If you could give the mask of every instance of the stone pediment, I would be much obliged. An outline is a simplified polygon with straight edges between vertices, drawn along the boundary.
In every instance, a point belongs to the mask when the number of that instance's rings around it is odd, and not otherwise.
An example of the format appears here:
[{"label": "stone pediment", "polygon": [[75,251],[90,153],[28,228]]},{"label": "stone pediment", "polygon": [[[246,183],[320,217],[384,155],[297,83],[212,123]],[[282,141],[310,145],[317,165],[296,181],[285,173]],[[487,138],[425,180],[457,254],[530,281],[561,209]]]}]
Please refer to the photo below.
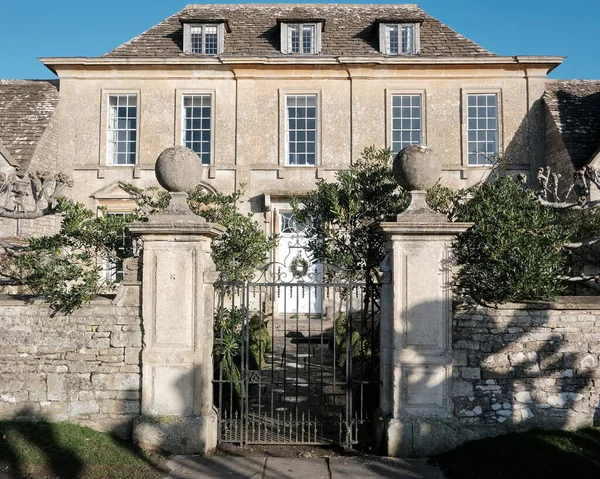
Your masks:
[{"label": "stone pediment", "polygon": [[120,182],[116,181],[98,190],[89,196],[97,200],[120,199],[132,199],[129,193],[123,189]]}]

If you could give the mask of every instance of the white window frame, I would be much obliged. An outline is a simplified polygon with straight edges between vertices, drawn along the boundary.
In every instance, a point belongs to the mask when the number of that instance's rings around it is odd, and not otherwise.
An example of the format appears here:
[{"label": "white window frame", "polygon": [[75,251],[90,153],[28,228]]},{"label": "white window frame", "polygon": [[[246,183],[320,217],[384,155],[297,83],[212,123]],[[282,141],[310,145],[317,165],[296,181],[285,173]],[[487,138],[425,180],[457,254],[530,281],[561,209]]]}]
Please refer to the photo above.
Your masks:
[{"label": "white window frame", "polygon": [[[464,153],[463,160],[463,164],[470,168],[475,168],[479,167],[488,168],[493,166],[494,162],[490,161],[491,156],[498,157],[503,152],[502,102],[501,90],[493,90],[463,90],[462,100],[463,108],[462,121],[463,119],[463,126],[462,131],[464,136],[463,141],[463,149]],[[474,129],[469,124],[469,98],[475,96],[488,96],[492,95],[496,97],[496,129],[488,128],[487,123],[485,128],[479,128],[478,123]],[[495,132],[496,151],[491,153],[486,153],[486,155],[491,155],[484,162],[471,163],[469,157],[470,147],[473,142],[470,138],[470,131],[476,134],[481,131],[486,132],[490,131]],[[470,119],[476,121],[485,119],[486,121],[490,117],[480,118],[477,113],[476,117]]]},{"label": "white window frame", "polygon": [[[400,56],[405,55],[413,55],[419,53],[420,49],[420,23],[379,23],[379,40],[380,52],[386,55]],[[412,27],[412,48],[408,51],[402,51],[401,42],[402,44],[402,27]],[[389,29],[395,26],[398,30],[398,52],[391,53],[390,49],[390,42]]]},{"label": "white window frame", "polygon": [[[281,22],[281,52],[286,54],[301,55],[312,55],[319,54],[321,50],[321,38],[322,22]],[[312,27],[314,32],[313,45],[313,51],[304,53],[303,51],[295,52],[291,52],[292,46],[290,43],[291,27],[298,27],[300,31],[300,37],[299,42],[302,51],[303,39],[302,32],[304,27],[308,27],[308,26]]]},{"label": "white window frame", "polygon": [[[283,165],[287,167],[312,168],[319,166],[320,156],[320,117],[320,93],[313,91],[290,91],[288,92],[282,92],[283,119],[283,136],[284,152]],[[315,144],[315,160],[314,164],[298,164],[289,162],[290,148],[290,141],[289,116],[287,100],[291,97],[299,97],[301,96],[311,96],[315,97],[315,126],[314,130],[305,128],[305,132],[310,130],[314,131],[315,135],[314,146]]]},{"label": "white window frame", "polygon": [[[178,110],[177,115],[179,119],[179,139],[177,143],[183,146],[187,146],[185,138],[186,126],[185,124],[186,120],[186,110],[184,103],[186,97],[209,97],[210,101],[210,117],[208,118],[210,122],[209,139],[210,137],[209,163],[202,163],[204,165],[209,166],[214,164],[214,152],[215,130],[214,126],[215,122],[214,107],[214,98],[215,96],[213,91],[178,91]],[[199,155],[199,160],[202,162],[202,159]],[[204,131],[201,126],[200,131]]]},{"label": "white window frame", "polygon": [[[139,136],[140,114],[140,95],[136,92],[107,92],[105,97],[106,101],[105,105],[106,111],[106,122],[104,130],[106,136],[104,141],[105,149],[106,166],[114,167],[130,167],[138,165],[139,161]],[[123,129],[119,128],[112,128],[111,119],[111,114],[113,110],[111,106],[111,98],[118,98],[120,97],[135,97],[136,101],[135,129],[127,128]],[[135,136],[134,149],[128,153],[134,153],[134,159],[133,163],[129,162],[125,163],[119,163],[115,161],[117,153],[112,146],[115,142],[113,132],[117,133],[121,131],[135,131]],[[125,119],[129,119],[128,115]],[[116,143],[120,143],[117,139]],[[134,143],[129,141],[129,143]]]},{"label": "white window frame", "polygon": [[[415,91],[409,90],[387,90],[387,126],[386,130],[389,135],[387,143],[387,147],[391,149],[395,154],[399,153],[393,149],[394,141],[394,131],[403,131],[402,124],[399,128],[395,128],[394,121],[394,107],[394,98],[397,97],[420,97],[420,129],[418,130],[420,133],[420,143],[409,143],[412,144],[417,144],[426,145],[426,95],[425,91],[419,90]],[[418,131],[413,128],[412,121],[414,120],[411,116],[410,120],[411,122],[409,132]],[[397,120],[402,121],[402,116]]]},{"label": "white window frame", "polygon": [[[184,53],[189,54],[211,56],[223,54],[224,48],[224,23],[202,23],[183,23],[183,49]],[[205,39],[205,27],[216,27],[217,31],[217,51],[214,53],[205,53],[205,48],[206,44]],[[192,40],[192,27],[202,28],[202,52],[194,52],[192,48],[193,47]]]}]

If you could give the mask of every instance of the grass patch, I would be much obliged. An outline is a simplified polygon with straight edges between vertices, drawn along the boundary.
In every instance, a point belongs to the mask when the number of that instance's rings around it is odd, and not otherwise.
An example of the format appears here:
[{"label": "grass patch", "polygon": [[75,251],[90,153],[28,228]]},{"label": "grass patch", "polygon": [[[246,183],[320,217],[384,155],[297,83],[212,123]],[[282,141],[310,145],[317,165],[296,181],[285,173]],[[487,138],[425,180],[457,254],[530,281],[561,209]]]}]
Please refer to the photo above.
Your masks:
[{"label": "grass patch", "polygon": [[142,453],[130,443],[116,438],[108,434],[95,431],[89,428],[67,423],[37,423],[0,421],[0,477],[47,479],[52,478],[95,479],[157,479],[165,476],[164,463],[166,459],[162,456]]},{"label": "grass patch", "polygon": [[575,479],[600,478],[600,428],[589,428],[576,431],[543,431],[539,430],[468,442],[454,450],[434,457],[434,461],[440,465],[449,479],[488,479],[505,478],[516,479],[520,478],[535,479],[571,478]]}]

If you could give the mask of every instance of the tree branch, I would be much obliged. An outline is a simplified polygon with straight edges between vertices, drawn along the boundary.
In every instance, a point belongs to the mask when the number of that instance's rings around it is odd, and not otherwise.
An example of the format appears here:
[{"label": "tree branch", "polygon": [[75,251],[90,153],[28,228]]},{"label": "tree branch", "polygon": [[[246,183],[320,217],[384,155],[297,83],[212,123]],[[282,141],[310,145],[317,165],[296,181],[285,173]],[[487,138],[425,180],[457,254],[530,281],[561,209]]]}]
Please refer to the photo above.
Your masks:
[{"label": "tree branch", "polygon": [[572,249],[576,249],[595,244],[600,241],[600,236],[597,236],[583,240],[579,242],[575,242],[567,243],[563,245],[565,248]]},{"label": "tree branch", "polygon": [[548,201],[541,198],[537,198],[537,200],[541,205],[557,209],[561,209],[584,210],[589,209],[596,208],[600,206],[600,200],[590,201],[588,202],[584,200],[580,199],[577,203],[557,202],[558,203]]}]

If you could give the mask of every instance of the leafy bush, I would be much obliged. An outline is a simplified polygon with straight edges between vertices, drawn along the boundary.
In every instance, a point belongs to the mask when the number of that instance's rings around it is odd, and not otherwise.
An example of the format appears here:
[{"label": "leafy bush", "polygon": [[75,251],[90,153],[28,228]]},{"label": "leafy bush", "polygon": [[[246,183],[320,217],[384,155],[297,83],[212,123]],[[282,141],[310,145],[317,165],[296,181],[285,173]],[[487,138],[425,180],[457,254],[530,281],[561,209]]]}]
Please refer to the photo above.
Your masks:
[{"label": "leafy bush", "polygon": [[473,227],[459,235],[454,245],[456,258],[461,269],[458,278],[459,290],[477,302],[495,302],[525,300],[549,299],[562,292],[564,288],[558,277],[565,272],[566,254],[560,249],[570,233],[560,226],[556,212],[537,203],[531,191],[524,190],[511,176],[497,178],[494,182],[486,183],[473,190],[473,199],[457,207],[457,215],[460,220],[474,223]]},{"label": "leafy bush", "polygon": [[315,260],[331,265],[335,265],[352,274],[354,279],[368,272],[370,277],[376,275],[385,253],[383,234],[374,228],[377,223],[387,220],[391,220],[408,205],[408,194],[399,187],[393,178],[391,170],[391,150],[370,147],[365,149],[360,159],[348,169],[337,172],[335,182],[318,180],[315,189],[302,199],[302,204],[293,201],[293,210],[297,220],[302,223],[308,225],[308,247]]},{"label": "leafy bush", "polygon": [[56,210],[64,216],[59,233],[55,235],[30,239],[29,244],[24,250],[12,257],[4,272],[28,286],[32,293],[43,297],[53,309],[66,313],[71,312],[100,293],[110,291],[113,283],[100,276],[99,260],[104,259],[114,263],[120,261],[127,253],[127,238],[123,233],[125,224],[134,217],[111,216],[107,215],[98,217],[82,204],[60,197]]},{"label": "leafy bush", "polygon": [[[266,235],[257,221],[253,218],[251,213],[244,214],[239,211],[239,206],[244,192],[243,185],[233,193],[229,195],[209,192],[200,186],[189,193],[188,204],[193,212],[204,217],[207,221],[220,224],[226,228],[226,232],[213,241],[211,256],[218,270],[224,278],[231,280],[242,281],[249,278],[254,271],[266,263],[269,253],[276,244],[278,237]],[[138,208],[138,214],[141,219],[145,219],[148,215],[158,213],[167,207],[169,198],[167,191],[150,188],[143,190],[130,185],[122,185],[136,201]]]},{"label": "leafy bush", "polygon": [[[267,366],[266,353],[271,351],[271,339],[267,325],[268,321],[262,321],[260,315],[256,313],[249,315],[246,308],[235,306],[231,308],[222,307],[217,309],[214,316],[214,344],[213,349],[215,361],[215,377],[230,383],[230,387],[232,387],[235,401],[244,396],[244,390],[240,370],[242,362],[242,343],[247,333],[248,339],[248,349],[249,369],[262,369]],[[250,318],[245,326],[244,324],[246,317]]]}]

